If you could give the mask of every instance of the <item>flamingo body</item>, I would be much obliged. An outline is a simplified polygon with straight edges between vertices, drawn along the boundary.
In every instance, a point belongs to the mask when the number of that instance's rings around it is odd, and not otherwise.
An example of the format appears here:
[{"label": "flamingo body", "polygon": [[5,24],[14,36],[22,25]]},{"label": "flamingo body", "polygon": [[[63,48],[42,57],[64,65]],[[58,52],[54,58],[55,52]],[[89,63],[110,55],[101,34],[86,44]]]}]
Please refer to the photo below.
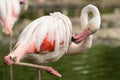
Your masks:
[{"label": "flamingo body", "polygon": [[[47,16],[44,16],[35,20],[26,27],[23,31],[19,37],[19,38],[14,50],[7,56],[6,57],[6,63],[10,64],[12,63],[7,60],[8,59],[9,59],[8,57],[16,58],[16,62],[19,62],[21,58],[22,58],[27,54],[32,53],[36,53],[41,55],[45,54],[49,54],[49,56],[47,56],[49,60],[49,61],[54,59],[52,59],[53,57],[57,60],[53,60],[55,61],[58,60],[58,56],[59,56],[59,58],[64,54],[66,53],[68,49],[68,45],[69,45],[72,33],[71,34],[72,30],[72,26],[71,22],[69,18],[63,14],[62,14],[59,12],[54,12]],[[48,60],[44,61],[42,62],[48,62],[46,61]],[[57,58],[55,58],[56,56]]]}]

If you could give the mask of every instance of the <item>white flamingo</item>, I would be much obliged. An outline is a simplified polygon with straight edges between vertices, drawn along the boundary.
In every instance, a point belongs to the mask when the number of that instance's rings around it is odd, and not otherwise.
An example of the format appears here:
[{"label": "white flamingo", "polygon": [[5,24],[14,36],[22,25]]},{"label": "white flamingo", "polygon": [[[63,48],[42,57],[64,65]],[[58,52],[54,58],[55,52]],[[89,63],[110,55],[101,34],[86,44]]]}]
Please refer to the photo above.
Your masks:
[{"label": "white flamingo", "polygon": [[[9,39],[10,38],[9,42],[10,40],[9,48],[11,52],[12,46],[12,29],[20,14],[21,8],[25,8],[23,7],[27,5],[26,4],[25,0],[1,0],[0,3],[0,23],[1,23],[3,28],[3,32],[5,32],[5,33],[10,35]],[[13,80],[12,73],[12,64],[10,67],[10,80]]]},{"label": "white flamingo", "polygon": [[18,17],[20,14],[20,7],[19,0],[11,0],[13,1],[7,0],[2,0],[0,3],[0,21],[3,26],[3,31],[7,34],[11,34],[12,32],[12,30],[11,30]]},{"label": "white flamingo", "polygon": [[[80,20],[81,22],[82,32],[76,35],[72,37],[72,29],[72,25],[70,19],[66,16],[65,15],[58,12],[51,13],[50,15],[46,16],[44,16],[35,20],[26,27],[21,34],[17,43],[13,50],[8,54],[10,55],[5,56],[4,61],[6,64],[11,65],[9,64],[19,63],[22,57],[23,58],[31,58],[33,62],[38,63],[36,64],[52,62],[59,60],[65,53],[68,54],[79,54],[87,50],[91,46],[92,42],[92,34],[94,34],[100,27],[100,25],[101,21],[99,12],[97,8],[98,7],[96,7],[92,5],[87,5],[82,11]],[[93,13],[93,17],[89,22],[88,19],[88,13],[91,12]],[[79,42],[79,44],[74,43],[76,42]],[[71,36],[72,38],[72,40],[71,41]],[[56,72],[55,74],[57,75]],[[46,69],[48,69],[47,67]],[[25,57],[26,56],[28,57]]]}]

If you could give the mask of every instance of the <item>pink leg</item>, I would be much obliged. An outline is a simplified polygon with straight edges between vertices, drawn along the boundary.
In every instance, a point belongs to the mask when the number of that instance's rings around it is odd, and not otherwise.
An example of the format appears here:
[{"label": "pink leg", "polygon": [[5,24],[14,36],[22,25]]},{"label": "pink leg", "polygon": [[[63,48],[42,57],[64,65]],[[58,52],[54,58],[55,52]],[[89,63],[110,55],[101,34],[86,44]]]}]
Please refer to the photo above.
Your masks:
[{"label": "pink leg", "polygon": [[47,71],[49,73],[58,77],[62,77],[62,75],[57,71],[51,67],[45,66],[41,66],[33,64],[20,62],[18,63],[14,63],[15,65],[26,66],[35,68]]},{"label": "pink leg", "polygon": [[41,79],[40,69],[38,69],[38,74],[37,72],[38,76],[38,80],[42,80]]},{"label": "pink leg", "polygon": [[[12,34],[10,34],[9,41],[9,49],[11,52],[12,48]],[[13,68],[11,64],[10,67],[10,80],[13,80]]]},{"label": "pink leg", "polygon": [[58,77],[62,77],[62,76],[59,72],[55,70],[51,67],[48,67],[46,65],[44,70],[53,75],[57,76]]}]

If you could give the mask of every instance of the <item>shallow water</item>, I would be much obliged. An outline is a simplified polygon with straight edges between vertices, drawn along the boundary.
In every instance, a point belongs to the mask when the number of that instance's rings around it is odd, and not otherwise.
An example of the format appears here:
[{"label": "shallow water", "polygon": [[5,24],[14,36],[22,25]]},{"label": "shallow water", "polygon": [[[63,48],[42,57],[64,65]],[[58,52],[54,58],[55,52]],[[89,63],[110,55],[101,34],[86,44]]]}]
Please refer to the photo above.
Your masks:
[{"label": "shallow water", "polygon": [[[86,54],[81,55],[69,56],[71,55],[65,56],[58,61],[54,63],[46,64],[43,65],[47,65],[51,66],[57,70],[62,74],[62,78],[60,78],[53,76],[49,74],[44,71],[41,71],[41,74],[42,80],[120,80],[120,47],[114,47],[104,46],[96,45],[98,46],[94,46],[85,53]],[[14,76],[14,80],[37,80],[37,70],[32,68],[18,66],[14,66],[13,68]],[[4,44],[6,45],[0,45],[0,80],[9,80],[9,67],[4,65],[3,62],[3,56],[5,56],[8,52],[8,47],[4,47],[8,45],[9,44]]]}]

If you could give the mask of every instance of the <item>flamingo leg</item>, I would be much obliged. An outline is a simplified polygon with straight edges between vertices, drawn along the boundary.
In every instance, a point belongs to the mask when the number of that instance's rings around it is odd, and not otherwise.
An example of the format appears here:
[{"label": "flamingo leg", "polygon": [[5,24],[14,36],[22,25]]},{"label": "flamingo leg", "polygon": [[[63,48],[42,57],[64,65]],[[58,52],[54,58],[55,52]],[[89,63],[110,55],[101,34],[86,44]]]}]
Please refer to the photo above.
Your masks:
[{"label": "flamingo leg", "polygon": [[37,75],[38,73],[38,80],[42,80],[41,79],[40,69],[38,68],[37,72],[38,71]]},{"label": "flamingo leg", "polygon": [[42,66],[28,63],[18,62],[20,63],[14,63],[14,65],[25,66],[31,67],[39,69],[44,70],[49,73],[53,75],[58,77],[62,77],[62,75],[57,71],[51,67],[46,66]]},{"label": "flamingo leg", "polygon": [[13,67],[14,66],[10,65],[10,80],[13,80]]},{"label": "flamingo leg", "polygon": [[[12,49],[12,34],[10,34],[9,37],[9,51],[13,50]],[[10,80],[13,80],[13,68],[11,63],[10,68]]]}]

